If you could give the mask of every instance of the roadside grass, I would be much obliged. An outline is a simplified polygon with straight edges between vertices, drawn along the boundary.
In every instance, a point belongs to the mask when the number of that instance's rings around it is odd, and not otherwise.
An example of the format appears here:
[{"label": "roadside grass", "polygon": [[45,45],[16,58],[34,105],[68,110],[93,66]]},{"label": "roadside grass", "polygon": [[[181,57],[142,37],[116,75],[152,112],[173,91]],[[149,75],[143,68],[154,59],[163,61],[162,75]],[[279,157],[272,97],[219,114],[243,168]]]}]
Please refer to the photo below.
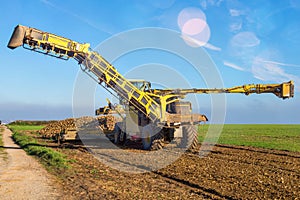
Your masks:
[{"label": "roadside grass", "polygon": [[2,136],[2,132],[4,131],[4,128],[0,127],[0,147],[1,145],[0,149],[1,151],[1,147],[3,146]]},{"label": "roadside grass", "polygon": [[[238,145],[243,146],[248,146],[264,148],[280,150],[285,150],[297,152],[300,152],[300,125],[292,125],[270,124],[225,124],[219,137],[217,143],[220,144]],[[203,142],[204,138],[206,137],[205,141],[210,142],[216,139],[215,133],[213,131],[208,135],[206,135],[208,131],[209,125],[199,126],[199,141]]]},{"label": "roadside grass", "polygon": [[3,133],[4,129],[3,127],[0,127],[0,152],[3,152],[4,151],[3,144],[2,131]]},{"label": "roadside grass", "polygon": [[4,143],[3,142],[2,131],[3,133],[4,129],[3,127],[0,127],[0,160],[2,157],[3,160],[7,160],[8,159],[7,154],[7,153],[3,147]]},{"label": "roadside grass", "polygon": [[51,168],[56,168],[61,169],[66,168],[66,169],[70,168],[69,161],[66,157],[67,156],[63,154],[48,147],[44,146],[44,144],[39,142],[34,138],[28,134],[28,130],[34,132],[42,128],[43,126],[19,125],[9,125],[9,128],[13,131],[13,135],[12,136],[16,143],[20,145],[27,153],[27,154],[32,155],[38,157],[42,164],[44,164],[49,170],[49,166]]}]

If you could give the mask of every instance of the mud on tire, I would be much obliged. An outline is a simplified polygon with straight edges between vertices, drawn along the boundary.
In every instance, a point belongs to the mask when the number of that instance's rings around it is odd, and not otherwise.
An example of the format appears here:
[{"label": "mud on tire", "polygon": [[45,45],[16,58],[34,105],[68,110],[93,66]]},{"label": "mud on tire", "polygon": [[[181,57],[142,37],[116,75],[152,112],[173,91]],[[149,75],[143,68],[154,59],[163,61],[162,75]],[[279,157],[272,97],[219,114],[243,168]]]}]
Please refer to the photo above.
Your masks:
[{"label": "mud on tire", "polygon": [[161,133],[161,129],[152,125],[148,125],[143,128],[142,141],[142,148],[145,150],[158,150],[163,148],[164,144],[164,137],[162,131]]},{"label": "mud on tire", "polygon": [[192,151],[197,149],[198,143],[198,135],[197,126],[195,125],[187,125],[189,126],[184,126],[182,127],[183,137],[181,141],[181,145],[179,145],[183,148],[187,148],[187,150]]},{"label": "mud on tire", "polygon": [[152,144],[150,150],[156,150],[163,149],[164,145],[164,138],[162,133],[160,132],[158,133],[152,137]]}]

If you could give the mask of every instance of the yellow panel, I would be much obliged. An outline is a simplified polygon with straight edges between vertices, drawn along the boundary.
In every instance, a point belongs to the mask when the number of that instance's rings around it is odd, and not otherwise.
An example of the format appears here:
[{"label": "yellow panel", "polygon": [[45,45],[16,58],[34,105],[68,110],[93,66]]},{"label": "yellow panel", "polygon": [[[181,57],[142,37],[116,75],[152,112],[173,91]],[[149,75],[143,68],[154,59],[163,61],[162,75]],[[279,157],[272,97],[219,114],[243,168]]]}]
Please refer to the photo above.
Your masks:
[{"label": "yellow panel", "polygon": [[49,35],[48,42],[53,43],[53,44],[61,46],[67,48],[68,46],[69,41],[67,40],[61,39],[63,38],[54,37],[51,35]]},{"label": "yellow panel", "polygon": [[283,84],[282,89],[282,96],[285,97],[289,97],[290,95],[290,85],[288,84]]}]

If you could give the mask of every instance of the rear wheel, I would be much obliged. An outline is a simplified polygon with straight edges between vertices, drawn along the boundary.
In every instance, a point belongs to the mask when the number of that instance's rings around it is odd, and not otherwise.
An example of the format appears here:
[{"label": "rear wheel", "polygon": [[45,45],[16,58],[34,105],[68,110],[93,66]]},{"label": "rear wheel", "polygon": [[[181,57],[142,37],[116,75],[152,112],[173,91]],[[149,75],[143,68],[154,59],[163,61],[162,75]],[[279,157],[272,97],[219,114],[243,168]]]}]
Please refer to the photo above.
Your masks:
[{"label": "rear wheel", "polygon": [[153,150],[158,150],[163,148],[164,146],[164,138],[162,133],[160,132],[158,133],[154,136],[153,136],[152,140],[152,144],[150,149]]},{"label": "rear wheel", "polygon": [[195,125],[189,125],[187,126],[183,126],[182,129],[183,139],[182,137],[181,147],[186,148],[189,150],[196,150],[198,145],[198,135],[197,126]]},{"label": "rear wheel", "polygon": [[143,127],[142,136],[142,148],[145,150],[150,150],[152,145],[152,131],[153,131],[151,127],[152,126],[146,125],[148,126]]},{"label": "rear wheel", "polygon": [[161,130],[155,130],[157,129],[150,125],[146,125],[148,126],[143,127],[142,138],[142,148],[145,150],[158,150],[163,148],[164,144],[164,140],[163,133],[162,134]]}]

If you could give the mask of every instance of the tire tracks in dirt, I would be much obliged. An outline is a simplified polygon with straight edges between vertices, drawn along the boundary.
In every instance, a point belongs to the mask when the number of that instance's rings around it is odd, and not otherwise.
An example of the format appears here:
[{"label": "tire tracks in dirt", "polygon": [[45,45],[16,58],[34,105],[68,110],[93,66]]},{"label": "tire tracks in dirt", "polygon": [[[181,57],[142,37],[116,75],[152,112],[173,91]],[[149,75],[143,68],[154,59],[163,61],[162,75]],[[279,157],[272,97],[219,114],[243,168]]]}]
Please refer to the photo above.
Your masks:
[{"label": "tire tracks in dirt", "polygon": [[193,192],[203,196],[208,199],[223,199],[234,200],[236,199],[230,196],[224,195],[223,195],[217,191],[211,188],[206,188],[194,183],[192,183],[186,180],[181,179],[171,176],[167,174],[163,174],[162,172],[151,172],[158,175],[163,178],[168,179],[184,187],[188,187],[189,189],[193,190]]},{"label": "tire tracks in dirt", "polygon": [[[300,155],[292,155],[297,153],[290,152],[291,155],[288,154],[288,152],[284,153],[279,153],[275,150],[255,149],[248,147],[233,146],[225,145],[215,145],[219,150],[210,152],[215,159],[227,160],[228,162],[241,163],[252,165],[256,165],[274,172],[278,170],[283,171],[286,173],[293,174],[300,178],[300,168],[295,169],[293,166],[297,166],[296,162],[300,167]],[[220,151],[220,148],[230,149],[230,151]],[[250,155],[253,155],[253,159],[249,159]],[[242,152],[239,150],[245,150]],[[241,156],[237,156],[237,154],[240,155]]]},{"label": "tire tracks in dirt", "polygon": [[[75,169],[82,172],[74,174],[71,182],[66,182],[66,185],[70,185],[69,189],[73,190],[76,195],[75,199],[99,197],[106,199],[113,198],[125,199],[129,197],[136,199],[156,199],[159,195],[165,199],[255,199],[272,199],[279,198],[294,199],[300,195],[299,176],[300,178],[300,154],[296,152],[289,152],[248,147],[215,145],[207,156],[201,158],[198,153],[170,151],[170,157],[172,153],[178,154],[178,160],[163,168],[155,171],[138,174],[133,174],[127,173],[113,169],[100,162],[90,152],[80,145],[75,147],[71,144],[65,144],[61,150],[70,156],[70,159],[81,160],[73,164]],[[148,153],[141,150],[125,148],[124,151],[140,153]],[[131,164],[119,158],[114,161],[123,163],[125,165]],[[98,170],[96,179],[91,173],[94,170]],[[154,159],[151,159],[146,162],[158,162]],[[102,191],[101,195],[95,192],[95,191]]]}]

